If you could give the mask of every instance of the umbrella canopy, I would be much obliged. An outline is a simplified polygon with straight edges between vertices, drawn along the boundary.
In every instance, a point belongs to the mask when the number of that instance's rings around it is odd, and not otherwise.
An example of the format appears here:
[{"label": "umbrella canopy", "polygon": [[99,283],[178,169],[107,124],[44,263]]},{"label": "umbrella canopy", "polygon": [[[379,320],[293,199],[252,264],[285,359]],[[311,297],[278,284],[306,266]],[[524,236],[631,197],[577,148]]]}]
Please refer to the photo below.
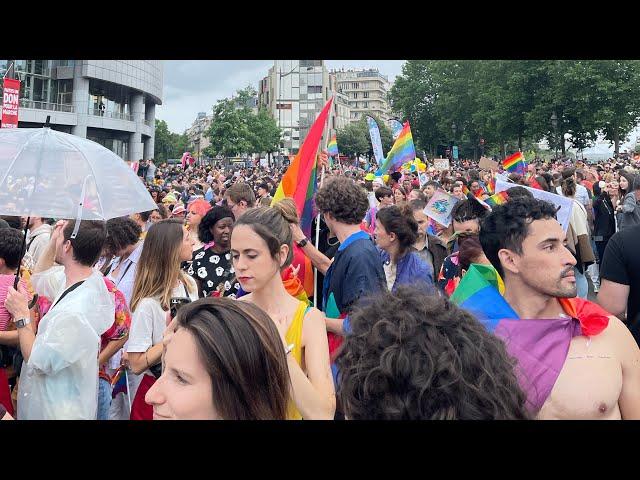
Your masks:
[{"label": "umbrella canopy", "polygon": [[132,169],[115,153],[92,141],[46,128],[32,129],[25,128],[9,129],[0,129],[0,215],[33,216],[62,219],[105,220],[157,208],[145,186]]}]

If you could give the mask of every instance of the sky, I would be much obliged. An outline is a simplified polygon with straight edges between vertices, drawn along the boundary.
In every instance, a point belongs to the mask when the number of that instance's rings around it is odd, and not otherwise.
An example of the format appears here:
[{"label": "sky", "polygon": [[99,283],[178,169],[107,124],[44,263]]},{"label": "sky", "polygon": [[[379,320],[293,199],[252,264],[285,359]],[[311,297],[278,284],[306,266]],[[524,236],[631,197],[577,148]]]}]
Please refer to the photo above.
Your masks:
[{"label": "sky", "polygon": [[[164,74],[163,105],[156,107],[156,118],[166,121],[171,132],[181,133],[190,126],[199,112],[211,113],[212,107],[218,100],[232,96],[236,91],[249,85],[257,89],[259,81],[267,75],[269,68],[274,64],[273,60],[177,60],[164,62]],[[404,60],[357,60],[341,61],[324,60],[328,70],[344,68],[376,68],[392,82],[401,72]]]}]

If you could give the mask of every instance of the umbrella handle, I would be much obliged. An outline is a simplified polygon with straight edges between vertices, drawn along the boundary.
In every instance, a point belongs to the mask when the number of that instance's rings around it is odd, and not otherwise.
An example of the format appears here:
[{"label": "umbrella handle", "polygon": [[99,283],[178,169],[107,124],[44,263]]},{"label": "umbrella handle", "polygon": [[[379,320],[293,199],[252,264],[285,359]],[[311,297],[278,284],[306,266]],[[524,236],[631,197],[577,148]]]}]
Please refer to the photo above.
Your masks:
[{"label": "umbrella handle", "polygon": [[25,222],[24,234],[22,242],[21,251],[21,255],[19,261],[19,265],[14,282],[14,289],[18,290],[18,285],[20,277],[20,266],[22,262],[24,255],[26,252],[26,240],[29,222],[30,221],[30,217],[28,217],[26,223]]}]

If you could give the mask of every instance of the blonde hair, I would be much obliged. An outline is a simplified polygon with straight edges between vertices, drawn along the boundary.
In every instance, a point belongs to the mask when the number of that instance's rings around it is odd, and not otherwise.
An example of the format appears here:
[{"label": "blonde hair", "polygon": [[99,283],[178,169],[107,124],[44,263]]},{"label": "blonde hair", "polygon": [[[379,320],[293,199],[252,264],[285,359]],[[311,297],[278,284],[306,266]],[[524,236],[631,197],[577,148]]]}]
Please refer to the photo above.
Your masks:
[{"label": "blonde hair", "polygon": [[155,224],[148,230],[138,264],[130,306],[133,313],[143,298],[155,298],[159,300],[163,310],[169,310],[169,303],[174,288],[179,281],[183,283],[189,293],[193,293],[193,288],[180,268],[180,251],[184,233],[182,222],[177,219],[165,219]]},{"label": "blonde hair", "polygon": [[274,204],[272,208],[276,209],[288,223],[299,224],[299,217],[297,211],[297,207],[294,200],[288,197],[280,200]]}]

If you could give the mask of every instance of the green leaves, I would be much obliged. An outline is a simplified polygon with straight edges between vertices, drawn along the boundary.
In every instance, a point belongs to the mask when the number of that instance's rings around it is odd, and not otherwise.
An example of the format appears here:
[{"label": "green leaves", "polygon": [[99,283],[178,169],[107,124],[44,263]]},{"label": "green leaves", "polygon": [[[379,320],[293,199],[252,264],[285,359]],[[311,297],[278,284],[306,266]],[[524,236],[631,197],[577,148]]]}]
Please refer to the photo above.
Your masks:
[{"label": "green leaves", "polygon": [[278,150],[281,132],[275,121],[266,110],[262,109],[256,114],[249,108],[256,93],[252,86],[238,91],[234,98],[220,100],[213,108],[213,118],[207,134],[210,138],[211,144],[208,150],[212,156],[219,155],[226,157],[238,156],[251,153],[269,153]]},{"label": "green leaves", "polygon": [[167,159],[176,158],[180,158],[187,148],[188,138],[183,134],[179,134],[170,132],[165,121],[156,118],[155,123],[154,159],[157,164],[164,163]]},{"label": "green leaves", "polygon": [[[412,60],[405,64],[390,93],[392,107],[395,112],[411,122],[414,141],[422,148],[433,151],[437,144],[450,144],[454,139],[452,124],[456,125],[455,140],[465,157],[477,153],[479,138],[485,138],[486,154],[497,153],[506,142],[511,151],[546,138],[553,148],[555,142],[564,150],[561,139],[566,135],[569,144],[579,149],[588,147],[602,134],[617,146],[635,126],[640,118],[640,74],[638,61],[595,60],[567,61],[506,60],[440,61]],[[554,111],[558,119],[557,130],[553,128],[550,120]]]}]

